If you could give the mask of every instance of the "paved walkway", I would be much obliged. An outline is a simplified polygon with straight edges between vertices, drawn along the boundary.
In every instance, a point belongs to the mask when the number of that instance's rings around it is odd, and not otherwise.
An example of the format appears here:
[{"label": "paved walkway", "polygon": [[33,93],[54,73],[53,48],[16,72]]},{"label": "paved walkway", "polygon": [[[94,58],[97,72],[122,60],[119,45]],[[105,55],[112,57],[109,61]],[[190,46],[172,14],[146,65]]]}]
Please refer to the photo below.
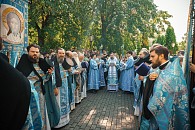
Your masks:
[{"label": "paved walkway", "polygon": [[133,99],[133,94],[126,94],[119,90],[118,92],[108,92],[105,90],[100,90],[95,94],[91,93],[87,93],[87,98],[84,99],[80,104],[76,105],[76,109],[71,112],[70,116],[70,120],[69,124],[58,130],[108,130],[106,129],[113,130],[137,130],[138,128],[138,118],[133,115],[133,103],[134,97]]}]

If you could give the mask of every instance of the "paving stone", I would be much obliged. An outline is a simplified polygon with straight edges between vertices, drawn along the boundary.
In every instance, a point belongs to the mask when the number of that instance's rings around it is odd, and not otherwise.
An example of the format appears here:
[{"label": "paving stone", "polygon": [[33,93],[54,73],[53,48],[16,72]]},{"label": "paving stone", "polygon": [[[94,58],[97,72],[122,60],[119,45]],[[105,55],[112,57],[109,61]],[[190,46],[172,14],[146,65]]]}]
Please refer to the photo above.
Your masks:
[{"label": "paving stone", "polygon": [[85,128],[87,125],[88,124],[83,124],[79,127],[81,128]]},{"label": "paving stone", "polygon": [[90,130],[91,127],[89,126],[84,129],[86,130]]},{"label": "paving stone", "polygon": [[98,127],[97,126],[95,130],[100,130],[102,129]]},{"label": "paving stone", "polygon": [[70,116],[70,121],[68,125],[62,128],[56,130],[82,130],[80,129],[87,130],[118,130],[116,129],[123,130],[138,130],[138,118],[133,115],[134,111],[133,106],[134,99],[133,94],[126,94],[119,90],[118,92],[108,92],[107,90],[103,89],[104,90],[100,90],[95,94],[91,93],[87,93],[87,97],[78,104],[76,106],[75,110],[71,111]]}]

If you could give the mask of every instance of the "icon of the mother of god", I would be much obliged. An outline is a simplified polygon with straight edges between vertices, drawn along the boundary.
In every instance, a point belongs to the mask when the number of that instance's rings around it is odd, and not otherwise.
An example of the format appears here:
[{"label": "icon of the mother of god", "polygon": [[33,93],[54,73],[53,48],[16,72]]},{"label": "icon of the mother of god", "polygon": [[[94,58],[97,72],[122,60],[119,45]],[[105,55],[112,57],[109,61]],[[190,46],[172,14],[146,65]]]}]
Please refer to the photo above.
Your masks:
[{"label": "icon of the mother of god", "polygon": [[7,39],[11,41],[17,42],[21,41],[20,26],[21,26],[19,17],[15,14],[16,13],[11,12],[7,15],[7,22],[9,29],[7,35]]}]

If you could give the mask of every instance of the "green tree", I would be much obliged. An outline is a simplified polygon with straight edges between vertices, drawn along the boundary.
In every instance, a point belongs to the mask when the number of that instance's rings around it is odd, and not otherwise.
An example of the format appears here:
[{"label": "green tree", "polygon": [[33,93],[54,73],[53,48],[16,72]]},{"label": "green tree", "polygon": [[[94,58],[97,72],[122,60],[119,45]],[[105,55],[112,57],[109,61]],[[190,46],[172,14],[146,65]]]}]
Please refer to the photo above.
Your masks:
[{"label": "green tree", "polygon": [[[166,34],[165,35],[166,39],[166,43],[165,45],[171,52],[172,50],[172,52],[174,55],[177,49],[178,51],[178,45],[176,43],[176,38],[175,33],[173,27],[169,26],[166,30]],[[173,42],[175,46],[173,47],[172,48]]]},{"label": "green tree", "polygon": [[[131,45],[131,49],[134,50],[136,46],[131,44],[132,43],[140,43],[144,42],[143,45],[147,45],[146,40],[138,41],[136,40],[139,38],[133,38],[134,36],[138,36],[140,32],[144,36],[143,38],[147,39],[147,37],[151,36],[154,34],[155,30],[155,25],[150,21],[157,15],[156,10],[156,6],[151,1],[147,0],[131,0],[133,1],[126,0],[120,1],[122,0],[98,0],[96,4],[98,8],[96,21],[101,21],[101,25],[99,29],[97,30],[101,32],[100,42],[104,45],[105,48],[113,48],[119,51],[120,45],[121,47],[124,43],[126,49],[129,45]],[[99,22],[95,22],[95,24],[99,24]],[[135,39],[136,41],[132,41],[132,39]]]},{"label": "green tree", "polygon": [[161,45],[165,45],[166,43],[166,39],[164,35],[160,36],[162,35],[158,35],[156,42],[156,43],[160,43]]},{"label": "green tree", "polygon": [[166,26],[165,25],[171,26],[171,24],[168,20],[168,18],[171,18],[173,16],[167,13],[169,12],[161,10],[160,10],[156,12],[158,13],[157,14],[155,18],[153,19],[152,20],[152,21],[156,27],[155,27],[157,34],[160,34],[166,31],[165,28]]},{"label": "green tree", "polygon": [[182,41],[178,43],[178,50],[185,50],[187,42],[186,40],[187,38],[187,34],[186,32],[182,38]]},{"label": "green tree", "polygon": [[150,0],[84,0],[83,1],[77,0],[31,0],[29,3],[29,43],[37,42],[46,50],[52,48],[63,47],[66,49],[70,49],[71,47],[84,48],[89,48],[89,36],[92,35],[94,36],[93,44],[94,48],[99,48],[102,43],[104,49],[110,50],[114,50],[121,54],[122,51],[120,46],[124,45],[125,50],[138,50],[144,47],[148,47],[149,43],[148,38],[154,37],[154,34],[159,33],[163,30],[165,24],[170,24],[167,20],[171,16],[166,12],[156,10],[156,5]]},{"label": "green tree", "polygon": [[85,30],[88,30],[88,26],[91,21],[91,8],[92,8],[90,0],[85,0],[84,2],[79,1],[57,0],[59,1],[51,0],[31,0],[29,3],[29,35],[31,36],[29,39],[29,43],[36,42],[40,45],[46,50],[50,49],[48,48],[53,48],[62,47],[70,49],[72,46],[79,47],[84,38],[83,37],[87,35]]}]

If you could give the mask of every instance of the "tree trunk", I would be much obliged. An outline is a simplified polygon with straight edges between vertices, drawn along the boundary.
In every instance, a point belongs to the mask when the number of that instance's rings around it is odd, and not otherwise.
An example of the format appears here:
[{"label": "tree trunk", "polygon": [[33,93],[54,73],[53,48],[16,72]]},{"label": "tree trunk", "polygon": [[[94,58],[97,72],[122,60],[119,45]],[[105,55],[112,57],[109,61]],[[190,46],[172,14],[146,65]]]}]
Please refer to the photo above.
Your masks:
[{"label": "tree trunk", "polygon": [[102,49],[105,49],[105,46],[107,42],[106,37],[106,33],[107,25],[106,20],[104,15],[101,15],[102,27],[101,41],[101,45],[102,44],[104,48]]},{"label": "tree trunk", "polygon": [[44,33],[43,29],[40,28],[36,22],[36,27],[38,34],[38,44],[41,46],[45,45],[44,44]]}]

